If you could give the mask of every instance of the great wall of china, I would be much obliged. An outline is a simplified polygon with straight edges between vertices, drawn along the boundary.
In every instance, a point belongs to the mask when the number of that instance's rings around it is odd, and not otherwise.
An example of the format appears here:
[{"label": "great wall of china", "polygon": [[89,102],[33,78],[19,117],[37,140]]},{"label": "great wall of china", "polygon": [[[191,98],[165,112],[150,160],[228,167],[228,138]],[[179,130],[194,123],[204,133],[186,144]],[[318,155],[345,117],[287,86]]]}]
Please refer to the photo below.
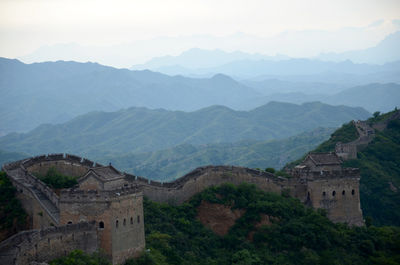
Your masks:
[{"label": "great wall of china", "polygon": [[[328,162],[317,166],[313,171],[309,167],[292,170],[290,178],[279,177],[267,172],[242,167],[226,166],[213,166],[201,167],[174,181],[162,183],[137,176],[120,172],[111,166],[104,166],[74,155],[64,154],[51,154],[31,158],[4,165],[3,169],[10,178],[17,191],[23,206],[31,218],[31,227],[35,230],[18,234],[0,243],[0,262],[7,264],[27,264],[31,261],[43,261],[50,260],[68,252],[75,247],[82,249],[90,253],[99,247],[106,250],[114,264],[122,262],[125,258],[134,256],[144,249],[144,232],[143,219],[142,194],[153,201],[179,204],[189,199],[195,194],[210,186],[226,183],[239,184],[245,182],[254,184],[264,191],[279,193],[286,191],[304,203],[313,207],[326,209],[330,219],[335,222],[344,222],[355,225],[363,225],[359,194],[359,173],[357,169],[342,169],[339,165]],[[58,194],[37,178],[34,173],[43,174],[53,167],[62,174],[80,177],[79,187],[71,189],[63,189]],[[107,190],[99,190],[91,188],[96,179],[90,176],[100,170],[107,170],[108,177],[118,185]],[[45,241],[56,249],[62,238],[71,244],[71,248],[61,248],[45,255],[40,254],[40,247],[34,252],[23,246],[43,246]],[[83,239],[88,244],[74,245],[71,237]],[[54,226],[59,229],[47,230]],[[334,154],[324,154],[328,157]],[[71,230],[75,231],[69,236]],[[131,237],[126,237],[130,233]]]},{"label": "great wall of china", "polygon": [[[65,255],[76,248],[90,253],[102,248],[114,264],[119,264],[128,258],[137,256],[144,250],[145,244],[142,195],[154,201],[178,204],[188,200],[194,195],[208,187],[226,183],[239,184],[244,182],[253,184],[265,191],[279,193],[286,192],[310,207],[326,209],[328,218],[335,222],[343,222],[353,225],[364,225],[360,204],[359,187],[360,174],[358,169],[341,167],[341,160],[356,158],[357,153],[371,141],[375,135],[375,130],[383,130],[391,119],[400,119],[400,111],[396,111],[388,120],[376,123],[371,128],[367,122],[353,121],[359,135],[358,139],[349,143],[337,143],[334,153],[310,153],[302,163],[289,171],[291,178],[279,177],[267,172],[242,167],[228,166],[210,166],[200,167],[172,182],[159,182],[119,171],[110,165],[104,166],[84,158],[68,154],[51,154],[34,157],[7,164],[2,167],[17,191],[17,196],[30,218],[30,226],[33,230],[23,231],[7,239],[0,243],[0,264],[29,264],[33,262],[43,262]],[[73,188],[54,191],[34,175],[39,174],[44,175],[50,168],[54,168],[61,174],[78,177],[78,185]]]}]

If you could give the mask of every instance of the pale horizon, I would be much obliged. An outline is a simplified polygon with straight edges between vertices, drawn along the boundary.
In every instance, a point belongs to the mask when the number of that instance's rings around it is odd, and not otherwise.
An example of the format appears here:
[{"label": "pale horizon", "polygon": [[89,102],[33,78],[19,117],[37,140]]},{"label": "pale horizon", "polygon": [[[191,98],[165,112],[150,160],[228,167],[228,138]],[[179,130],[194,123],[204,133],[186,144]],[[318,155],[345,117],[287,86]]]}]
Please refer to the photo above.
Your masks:
[{"label": "pale horizon", "polygon": [[229,52],[240,51],[271,56],[281,54],[296,58],[303,57],[314,57],[322,53],[339,52],[364,49],[373,47],[386,37],[400,29],[400,3],[396,1],[325,1],[279,1],[270,2],[254,0],[250,1],[182,1],[178,0],[164,1],[84,1],[44,0],[34,1],[20,0],[16,1],[4,0],[0,2],[0,57],[16,58],[28,63],[39,61],[70,60],[96,62],[116,67],[128,67],[145,62],[155,57],[169,55],[178,55],[187,50],[193,48],[212,50],[218,49]]}]

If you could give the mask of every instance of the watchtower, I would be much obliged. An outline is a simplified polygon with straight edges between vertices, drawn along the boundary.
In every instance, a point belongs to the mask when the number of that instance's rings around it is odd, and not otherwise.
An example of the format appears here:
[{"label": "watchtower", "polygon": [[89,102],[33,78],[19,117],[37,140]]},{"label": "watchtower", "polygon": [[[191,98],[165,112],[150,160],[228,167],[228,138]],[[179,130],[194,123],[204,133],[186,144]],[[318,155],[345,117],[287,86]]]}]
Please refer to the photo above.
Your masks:
[{"label": "watchtower", "polygon": [[87,173],[78,180],[78,187],[74,189],[70,189],[61,191],[59,204],[60,210],[60,225],[76,223],[83,221],[95,221],[97,225],[99,242],[99,247],[105,251],[112,261],[113,264],[119,264],[132,257],[138,256],[145,246],[145,242],[143,212],[143,196],[141,192],[137,192],[136,187],[126,183],[124,175],[110,165],[105,167],[97,167],[89,169]]}]

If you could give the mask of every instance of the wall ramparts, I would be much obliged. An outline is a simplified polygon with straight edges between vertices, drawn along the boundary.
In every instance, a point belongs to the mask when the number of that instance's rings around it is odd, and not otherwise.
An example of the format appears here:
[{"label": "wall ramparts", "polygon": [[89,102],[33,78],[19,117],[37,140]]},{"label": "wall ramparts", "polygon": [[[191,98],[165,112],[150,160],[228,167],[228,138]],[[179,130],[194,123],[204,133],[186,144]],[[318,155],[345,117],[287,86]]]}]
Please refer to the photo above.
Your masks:
[{"label": "wall ramparts", "polygon": [[36,229],[50,226],[52,224],[58,224],[58,218],[52,213],[49,210],[42,202],[38,197],[36,193],[30,188],[25,185],[17,179],[10,177],[10,180],[15,188],[17,189],[17,197],[21,202],[24,209],[30,216],[30,226]]},{"label": "wall ramparts", "polygon": [[147,181],[143,178],[139,178],[135,181],[138,185],[139,189],[143,191],[143,194],[153,201],[162,202],[166,202],[174,204],[179,204],[191,198],[192,196],[208,187],[220,185],[226,183],[231,183],[237,185],[245,182],[254,184],[263,190],[268,191],[276,192],[280,193],[283,188],[290,186],[288,179],[275,177],[273,174],[241,167],[223,166],[208,166],[204,167],[198,168],[181,178],[169,183],[163,183],[151,181]]},{"label": "wall ramparts", "polygon": [[96,224],[92,222],[90,223],[81,223],[55,227],[50,227],[45,229],[24,231],[17,234],[0,243],[0,264],[21,265],[28,264],[33,261],[42,262],[47,262],[59,257],[66,255],[73,250],[78,249],[82,250],[88,253],[92,253],[98,249],[97,234]]}]

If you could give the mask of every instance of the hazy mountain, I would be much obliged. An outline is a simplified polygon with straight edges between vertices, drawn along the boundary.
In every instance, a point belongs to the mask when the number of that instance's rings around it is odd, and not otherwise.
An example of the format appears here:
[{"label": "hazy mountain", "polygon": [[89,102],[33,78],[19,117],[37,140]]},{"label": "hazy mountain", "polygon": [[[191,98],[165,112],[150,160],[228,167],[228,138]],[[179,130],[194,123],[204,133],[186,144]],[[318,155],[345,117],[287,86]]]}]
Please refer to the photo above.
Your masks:
[{"label": "hazy mountain", "polygon": [[377,63],[381,64],[394,61],[400,60],[400,31],[398,31],[392,34],[391,34],[374,47],[362,50],[357,50],[349,51],[341,53],[329,53],[321,54],[318,58],[323,60],[332,61],[352,60],[353,62],[364,63]]},{"label": "hazy mountain", "polygon": [[[329,73],[366,76],[371,73],[390,72],[396,71],[398,76],[400,70],[397,64],[394,69],[388,63],[384,68],[377,65],[396,61],[400,61],[400,52],[398,48],[400,45],[400,30],[386,37],[374,47],[361,50],[354,50],[342,53],[331,53],[323,54],[312,59],[290,59],[286,56],[269,56],[258,54],[249,54],[238,51],[229,53],[219,50],[190,49],[177,56],[171,56],[155,57],[144,64],[132,66],[133,69],[149,69],[171,75],[202,76],[210,76],[217,73],[221,73],[242,79],[247,78],[253,78],[262,76],[314,75],[324,73]],[[365,84],[373,82],[396,82],[400,79],[378,80],[379,76],[374,79],[370,78],[365,82],[361,82],[351,84],[356,85]]]},{"label": "hazy mountain", "polygon": [[[362,86],[358,86],[345,89],[338,85],[318,83],[290,82],[275,80],[267,80],[259,82],[246,82],[249,86],[253,86],[257,91],[266,95],[251,101],[257,105],[261,105],[271,101],[276,101],[300,104],[313,101],[320,101],[328,104],[337,105],[355,106],[363,108],[371,112],[379,111],[384,112],[392,110],[396,107],[400,107],[400,85],[392,83],[384,84],[375,83]],[[337,92],[340,88],[340,92],[333,94],[329,93]]]},{"label": "hazy mountain", "polygon": [[[344,84],[349,86],[374,82],[400,82],[398,75],[400,72],[400,65],[399,61],[382,65],[353,63],[349,60],[345,60],[338,62],[330,62],[313,59],[291,59],[273,60],[261,58],[262,59],[250,59],[234,60],[230,62],[213,67],[199,68],[192,68],[178,64],[172,64],[183,59],[179,57],[172,57],[171,64],[165,61],[165,65],[156,67],[151,61],[149,63],[139,67],[140,68],[146,67],[148,69],[170,75],[203,76],[211,76],[220,73],[231,76],[239,80],[246,79],[250,79],[257,81],[268,79],[279,79],[285,81],[295,81],[320,82],[338,84]],[[213,51],[202,51],[204,61],[207,57],[211,62],[213,59]],[[329,80],[325,80],[327,75]]]},{"label": "hazy mountain", "polygon": [[283,138],[291,136],[320,127],[335,127],[349,120],[367,118],[370,114],[362,108],[355,108],[343,106],[332,106],[316,102],[299,105],[284,103],[272,102],[250,111],[237,111],[221,106],[213,106],[193,112],[154,110],[143,108],[132,108],[114,112],[93,112],[77,117],[70,121],[59,125],[42,125],[28,133],[22,134],[13,133],[0,138],[0,145],[3,149],[32,154],[62,152],[69,152],[84,155],[95,155],[111,153],[143,152],[163,149],[186,143],[195,145],[226,142],[235,142],[243,140],[266,140]]},{"label": "hazy mountain", "polygon": [[208,165],[230,165],[243,166],[253,168],[261,168],[272,167],[278,169],[282,167],[287,163],[291,161],[299,158],[305,153],[314,148],[323,141],[328,139],[334,129],[326,129],[321,128],[308,132],[288,138],[280,140],[260,141],[242,141],[234,143],[223,143],[200,145],[183,144],[169,149],[145,153],[131,153],[120,155],[102,156],[94,157],[96,161],[106,164],[110,162],[115,166],[121,170],[145,177],[164,181],[180,177],[198,167]]},{"label": "hazy mountain", "polygon": [[379,26],[372,25],[357,27],[347,27],[334,30],[293,30],[285,31],[269,37],[261,37],[241,32],[220,36],[214,36],[209,34],[161,37],[138,40],[136,35],[133,40],[124,43],[112,45],[85,45],[74,43],[61,43],[43,46],[29,54],[18,58],[27,63],[48,61],[71,60],[82,62],[92,61],[111,66],[128,68],[135,64],[145,63],[153,58],[168,55],[178,55],[190,49],[195,48],[210,50],[220,49],[226,51],[246,51],[252,53],[267,53],[270,57],[280,53],[294,58],[307,57],[313,57],[323,52],[339,52],[364,49],[375,46],[380,40],[384,39],[388,32],[392,32],[393,28],[384,22]]},{"label": "hazy mountain", "polygon": [[371,84],[364,86],[360,86],[352,88],[347,89],[337,94],[330,96],[325,99],[322,99],[322,101],[334,105],[341,104],[349,106],[360,106],[366,109],[371,112],[379,111],[384,112],[391,111],[396,107],[400,107],[400,84],[388,83],[390,84]]},{"label": "hazy mountain", "polygon": [[235,81],[227,76],[217,75],[210,78],[196,79],[179,76],[172,77],[158,73],[147,71],[132,71],[125,69],[117,69],[92,63],[80,63],[63,61],[31,64],[24,64],[16,60],[0,59],[0,125],[0,135],[13,131],[27,131],[43,123],[63,122],[78,115],[97,110],[104,111],[113,111],[134,106],[142,106],[152,108],[162,108],[176,110],[194,110],[216,104],[223,105],[238,109],[247,108],[243,103],[259,96],[258,92]]},{"label": "hazy mountain", "polygon": [[[140,70],[151,69],[158,70],[162,68],[179,66],[183,72],[188,69],[207,68],[215,67],[235,61],[242,60],[278,60],[287,59],[287,56],[268,56],[260,54],[251,54],[239,51],[231,52],[227,52],[218,49],[214,50],[206,50],[197,48],[193,48],[184,52],[178,56],[168,56],[156,57],[143,64],[132,66],[131,70]],[[160,71],[164,73],[170,74],[164,71]],[[170,73],[175,74],[177,73]]]},{"label": "hazy mountain", "polygon": [[4,163],[13,162],[22,159],[26,157],[29,157],[29,155],[22,153],[14,152],[10,152],[2,150],[0,150],[0,169]]},{"label": "hazy mountain", "polygon": [[[268,95],[252,100],[252,102],[257,105],[261,105],[271,101],[276,101],[300,104],[313,101],[319,101],[333,105],[343,105],[355,107],[361,107],[371,112],[379,111],[384,112],[392,110],[396,107],[400,107],[400,85],[392,83],[386,84],[370,84],[362,86],[358,86],[349,88],[332,95],[328,95],[329,88],[333,88],[329,91],[335,92],[334,91],[341,86],[335,86],[331,84],[314,84],[310,83],[309,87],[303,86],[309,83],[293,83],[294,85],[284,82],[277,82],[273,79],[270,83],[268,80],[263,82],[258,82],[257,91]],[[275,93],[280,90],[285,93]],[[317,94],[322,92],[327,94]],[[283,87],[279,85],[283,83]]]}]

